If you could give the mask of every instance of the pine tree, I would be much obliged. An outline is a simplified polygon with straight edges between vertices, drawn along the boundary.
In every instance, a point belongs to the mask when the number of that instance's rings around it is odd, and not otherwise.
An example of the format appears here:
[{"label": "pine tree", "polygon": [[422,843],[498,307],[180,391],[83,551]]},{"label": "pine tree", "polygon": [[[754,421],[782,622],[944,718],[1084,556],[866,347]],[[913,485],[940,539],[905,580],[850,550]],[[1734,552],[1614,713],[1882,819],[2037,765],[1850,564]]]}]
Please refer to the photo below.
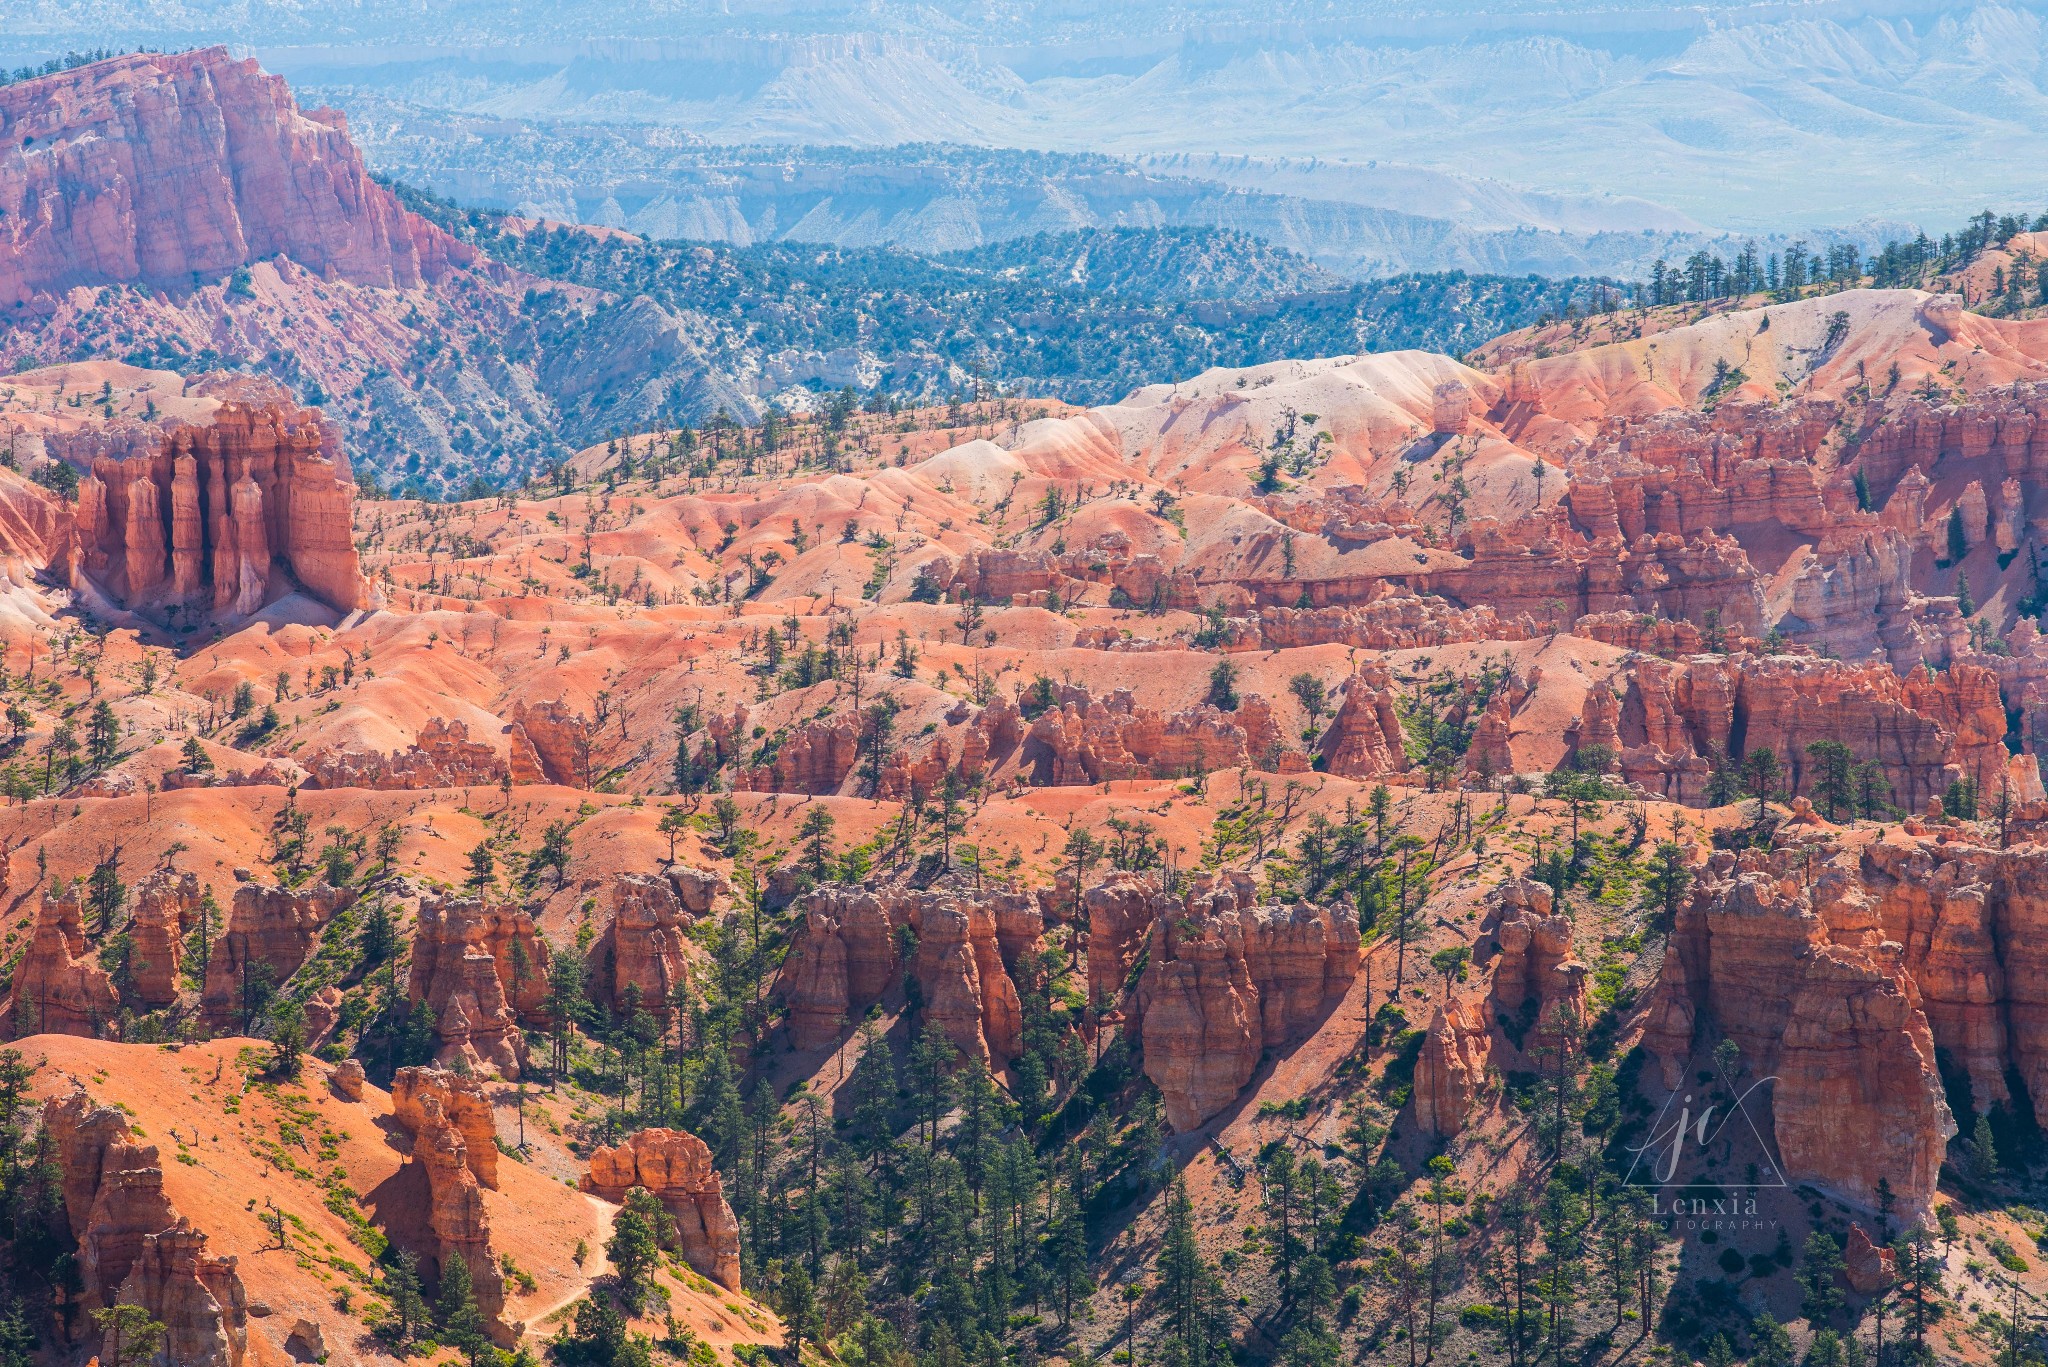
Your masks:
[{"label": "pine tree", "polygon": [[1844,1297],[1837,1283],[1844,1266],[1841,1247],[1832,1236],[1821,1230],[1815,1230],[1809,1236],[1803,1248],[1799,1279],[1803,1292],[1803,1312],[1811,1323],[1820,1324],[1832,1318],[1844,1305]]},{"label": "pine tree", "polygon": [[401,1348],[412,1341],[418,1331],[427,1321],[428,1313],[421,1286],[416,1255],[408,1251],[399,1252],[386,1268],[382,1288],[390,1309],[386,1324],[396,1346]]},{"label": "pine tree", "polygon": [[1978,1115],[1973,1131],[1970,1149],[1970,1161],[1973,1172],[1982,1180],[1989,1180],[1995,1177],[2001,1169],[1989,1117],[1984,1115]]},{"label": "pine tree", "polygon": [[791,1363],[801,1362],[802,1346],[807,1342],[817,1342],[821,1335],[820,1318],[811,1277],[802,1264],[786,1268],[777,1290],[776,1306],[785,1326],[787,1347]]},{"label": "pine tree", "polygon": [[1207,1269],[1196,1233],[1192,1207],[1183,1177],[1176,1173],[1168,1193],[1167,1224],[1156,1266],[1170,1346],[1168,1361],[1175,1367],[1198,1367],[1207,1360],[1206,1346],[1202,1341],[1202,1302]]},{"label": "pine tree", "polygon": [[1832,822],[1845,809],[1853,812],[1855,799],[1854,782],[1856,763],[1854,754],[1842,742],[1830,739],[1813,742],[1806,747],[1805,753],[1815,767],[1815,775],[1810,788],[1811,799]]},{"label": "pine tree", "polygon": [[636,1187],[627,1192],[625,1203],[614,1218],[613,1232],[606,1245],[606,1252],[618,1281],[620,1296],[627,1306],[637,1312],[645,1302],[660,1256],[658,1232],[664,1213],[655,1198],[643,1188]]},{"label": "pine tree", "polygon": [[[458,1349],[473,1367],[479,1367],[490,1347],[486,1319],[476,1301],[470,1269],[460,1253],[451,1253],[442,1268],[436,1308],[436,1317],[444,1341]],[[491,1269],[485,1268],[486,1275],[492,1275]]]},{"label": "pine tree", "polygon": [[150,1360],[164,1340],[165,1326],[152,1318],[145,1308],[129,1303],[91,1311],[91,1320],[101,1333],[103,1345],[100,1361],[107,1367],[135,1367]]}]

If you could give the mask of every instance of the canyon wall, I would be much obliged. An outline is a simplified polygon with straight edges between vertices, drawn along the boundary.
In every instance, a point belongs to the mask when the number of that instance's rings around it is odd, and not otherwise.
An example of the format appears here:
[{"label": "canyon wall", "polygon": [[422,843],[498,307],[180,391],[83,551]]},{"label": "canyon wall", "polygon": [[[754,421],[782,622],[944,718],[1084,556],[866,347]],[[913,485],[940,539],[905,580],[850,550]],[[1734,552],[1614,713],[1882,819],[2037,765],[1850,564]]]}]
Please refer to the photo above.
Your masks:
[{"label": "canyon wall", "polygon": [[316,411],[298,407],[284,390],[266,381],[239,379],[227,383],[231,393],[204,422],[126,424],[53,435],[46,442],[51,453],[83,471],[75,511],[74,583],[89,582],[118,606],[162,614],[174,622],[189,616],[247,616],[293,588],[344,614],[372,606],[376,597],[361,572],[350,519],[355,485],[333,428]]},{"label": "canyon wall", "polygon": [[871,1005],[905,977],[905,940],[913,941],[906,973],[920,1000],[924,1019],[966,1055],[1001,1063],[1022,1053],[1022,1009],[1011,973],[1023,953],[1038,946],[1046,921],[1038,899],[1030,894],[991,890],[977,897],[963,890],[859,889],[832,884],[809,893],[799,909],[804,921],[778,976],[776,992],[786,1006],[790,1041],[800,1049],[816,1048],[839,1039]]},{"label": "canyon wall", "polygon": [[382,288],[416,285],[470,255],[468,249],[401,207],[393,195],[371,179],[336,110],[300,111],[281,79],[216,47],[180,53],[123,56],[0,88],[0,307],[12,307],[34,294],[113,282],[177,288],[280,254],[317,273]]}]

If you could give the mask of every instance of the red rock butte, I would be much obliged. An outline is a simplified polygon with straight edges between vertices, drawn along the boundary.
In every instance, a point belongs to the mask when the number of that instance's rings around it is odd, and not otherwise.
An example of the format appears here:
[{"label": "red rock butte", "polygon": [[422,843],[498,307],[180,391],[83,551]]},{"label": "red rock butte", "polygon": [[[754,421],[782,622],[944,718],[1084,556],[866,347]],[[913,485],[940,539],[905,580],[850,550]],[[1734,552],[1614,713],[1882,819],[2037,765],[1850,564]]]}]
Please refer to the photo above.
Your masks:
[{"label": "red rock butte", "polygon": [[0,307],[17,306],[33,294],[114,282],[180,288],[280,254],[317,273],[378,287],[418,285],[468,253],[443,232],[406,211],[369,176],[338,111],[300,112],[282,79],[214,47],[176,54],[136,54],[97,62],[60,77],[0,87]]}]

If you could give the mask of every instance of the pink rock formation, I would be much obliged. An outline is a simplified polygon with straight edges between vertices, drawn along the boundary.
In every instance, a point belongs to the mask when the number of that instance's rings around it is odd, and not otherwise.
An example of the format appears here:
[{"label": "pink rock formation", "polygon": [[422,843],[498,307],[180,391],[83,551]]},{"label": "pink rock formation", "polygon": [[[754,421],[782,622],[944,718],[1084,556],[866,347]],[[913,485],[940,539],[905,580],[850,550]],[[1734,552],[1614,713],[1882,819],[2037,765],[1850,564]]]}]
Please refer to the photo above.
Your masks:
[{"label": "pink rock formation", "polygon": [[370,606],[374,596],[360,569],[351,526],[352,478],[335,430],[314,410],[299,408],[282,388],[268,381],[241,379],[207,421],[117,426],[72,433],[50,440],[51,452],[83,470],[76,507],[77,553],[73,579],[91,583],[122,607],[160,611],[175,623],[185,611],[245,617],[294,588],[342,613]]},{"label": "pink rock formation", "polygon": [[691,1267],[729,1291],[741,1291],[740,1232],[705,1142],[686,1131],[656,1128],[635,1132],[623,1145],[594,1149],[580,1188],[613,1202],[622,1202],[631,1188],[643,1188],[655,1197],[674,1220],[675,1246]]},{"label": "pink rock formation", "polygon": [[664,1021],[670,1018],[678,992],[689,986],[691,949],[686,934],[687,921],[671,880],[655,875],[626,874],[615,877],[610,889],[611,917],[593,949],[592,962],[609,1003],[615,1010],[623,1007],[630,989],[641,1007]]},{"label": "pink rock formation", "polygon": [[1382,667],[1374,666],[1355,674],[1345,685],[1341,705],[1319,743],[1326,771],[1353,778],[1365,778],[1400,772],[1409,767],[1404,748],[1404,736],[1390,674]]},{"label": "pink rock formation", "polygon": [[460,1256],[472,1277],[476,1303],[485,1316],[492,1338],[505,1347],[517,1341],[519,1330],[505,1321],[503,1282],[491,1239],[491,1226],[478,1173],[480,1155],[444,1108],[445,1089],[428,1087],[418,1096],[416,1108],[393,1112],[413,1134],[413,1149],[408,1163],[422,1171],[428,1198],[427,1225],[431,1246],[422,1252],[421,1265],[427,1279],[437,1283],[453,1257]]},{"label": "pink rock formation", "polygon": [[806,926],[786,957],[775,991],[787,1007],[791,1041],[797,1048],[813,1048],[837,1039],[869,1004],[879,999],[903,971],[901,931],[907,929],[918,944],[908,968],[923,1001],[925,1018],[967,1055],[1005,1062],[1021,1053],[1021,1004],[1010,972],[1023,952],[1036,946],[1045,922],[1035,897],[992,890],[977,898],[962,890],[887,888],[871,891],[828,885],[809,894],[802,907]]},{"label": "pink rock formation", "polygon": [[14,972],[6,1013],[14,1034],[50,1033],[97,1037],[119,1016],[119,1000],[110,976],[88,949],[83,932],[81,888],[75,882],[55,895],[41,898],[28,944]]},{"label": "pink rock formation", "polygon": [[0,89],[0,127],[15,146],[30,150],[0,166],[0,301],[12,307],[34,294],[116,281],[181,287],[281,253],[313,271],[375,286],[413,286],[469,252],[405,209],[367,174],[339,112],[298,110],[282,81],[216,47],[180,53],[122,56]]},{"label": "pink rock formation", "polygon": [[435,1014],[439,1038],[438,1061],[449,1063],[461,1058],[470,1068],[491,1068],[508,1078],[517,1078],[525,1065],[526,1051],[519,1017],[538,1018],[545,1000],[551,951],[527,912],[476,897],[426,897],[421,900],[407,994],[412,1001],[425,1001]]},{"label": "pink rock formation", "polygon": [[1503,884],[1492,894],[1494,933],[1499,949],[1491,977],[1490,1009],[1535,1031],[1524,1043],[1530,1048],[1551,1047],[1561,1024],[1559,1012],[1583,1018],[1585,965],[1572,957],[1572,926],[1569,918],[1552,912],[1553,899],[1549,887],[1519,877]]},{"label": "pink rock formation", "polygon": [[1163,915],[1181,911],[1181,900],[1166,893],[1155,878],[1120,872],[1088,888],[1084,896],[1088,929],[1087,947],[1089,999],[1091,1005],[1110,1003],[1120,998],[1153,923]]},{"label": "pink rock formation", "polygon": [[217,1030],[241,1027],[251,966],[261,964],[272,988],[282,987],[311,955],[321,931],[337,912],[353,904],[357,895],[353,889],[339,889],[323,883],[300,889],[286,889],[251,883],[237,888],[225,931],[212,947],[202,992],[202,1010],[208,1025]]},{"label": "pink rock formation", "polygon": [[132,941],[130,972],[136,996],[143,1005],[153,1008],[169,1005],[177,999],[185,936],[199,925],[205,893],[196,876],[190,872],[176,873],[162,867],[141,880],[134,889],[135,906],[129,929]]},{"label": "pink rock formation", "polygon": [[1309,767],[1300,751],[1285,751],[1268,702],[1247,694],[1233,713],[1204,704],[1172,714],[1139,706],[1130,690],[1118,690],[1105,700],[1095,700],[1084,686],[1062,685],[1057,706],[1047,709],[1032,722],[1019,751],[1019,768],[1032,782],[1044,785],[1086,785],[1111,779],[1192,775],[1248,763],[1296,772]]},{"label": "pink rock formation", "polygon": [[544,772],[523,728],[511,723],[505,728],[510,752],[509,757],[485,742],[470,739],[467,724],[461,720],[431,717],[420,727],[413,747],[390,754],[352,746],[321,751],[305,758],[308,788],[355,787],[382,790],[405,790],[496,785],[510,772],[516,782],[544,781]]},{"label": "pink rock formation", "polygon": [[[1704,802],[1711,757],[1769,748],[1802,787],[1809,785],[1806,745],[1829,740],[1844,743],[1855,757],[1881,763],[1897,803],[1913,811],[1959,776],[1972,778],[1984,792],[1996,792],[2009,772],[2004,705],[1994,670],[1961,661],[1938,675],[1918,668],[1901,675],[1885,665],[1852,665],[1812,656],[1695,658],[1681,665],[1641,660],[1630,673],[1617,727],[1622,775],[1660,797],[1695,804]],[[2038,774],[2021,774],[2013,795],[2019,802],[2041,796]]]},{"label": "pink rock formation", "polygon": [[498,1155],[494,1114],[489,1098],[478,1080],[442,1068],[408,1067],[397,1070],[391,1088],[393,1114],[400,1124],[417,1136],[435,1123],[428,1113],[430,1102],[442,1122],[452,1127],[464,1142],[467,1163],[480,1187],[497,1189]]},{"label": "pink rock formation", "polygon": [[1770,1105],[1773,1135],[1787,1180],[1814,1182],[1867,1209],[1875,1206],[1879,1181],[1888,1181],[1909,1220],[1927,1216],[1948,1137],[1956,1131],[1935,1066],[1935,1043],[1899,944],[1884,940],[1870,900],[1850,870],[1811,881],[1806,852],[1715,857],[1674,929],[1652,1017],[1657,1029],[1646,1042],[1660,1056],[1667,1085],[1681,1085],[1696,1039],[1681,1027],[1707,1019],[1739,1050],[1742,1079],[1775,1076]]},{"label": "pink rock formation", "polygon": [[1145,1072],[1161,1089],[1169,1122],[1181,1133],[1195,1128],[1229,1105],[1252,1075],[1264,1050],[1282,1047],[1304,1036],[1320,1019],[1330,999],[1343,993],[1357,973],[1360,939],[1355,919],[1342,911],[1305,905],[1256,906],[1248,878],[1198,884],[1189,894],[1184,915],[1155,920],[1146,945],[1147,963],[1139,984],[1136,1031],[1143,1043]]},{"label": "pink rock formation", "polygon": [[334,1066],[330,1074],[330,1081],[336,1093],[346,1100],[357,1101],[362,1099],[367,1079],[365,1070],[359,1059],[349,1058]]},{"label": "pink rock formation", "polygon": [[1473,1104],[1484,1083],[1489,1059],[1491,1034],[1485,1022],[1477,1019],[1468,1004],[1448,1001],[1438,1007],[1427,1028],[1413,1074],[1413,1097],[1416,1122],[1422,1133],[1439,1138],[1452,1138],[1463,1130]]},{"label": "pink rock formation", "polygon": [[1891,1249],[1877,1246],[1859,1223],[1852,1225],[1844,1253],[1845,1279],[1851,1288],[1860,1295],[1871,1296],[1886,1290],[1896,1282],[1896,1256]]},{"label": "pink rock formation", "polygon": [[241,1367],[247,1352],[247,1298],[233,1258],[209,1258],[205,1252],[206,1236],[177,1214],[163,1191],[163,1172],[156,1147],[130,1142],[127,1116],[111,1108],[95,1106],[81,1091],[47,1102],[42,1118],[61,1172],[65,1212],[78,1247],[83,1303],[89,1309],[120,1303],[139,1305],[165,1327],[164,1348],[172,1361],[203,1367]]},{"label": "pink rock formation", "polygon": [[513,780],[517,783],[548,783],[573,787],[590,787],[590,763],[591,731],[588,721],[560,699],[532,704],[516,702],[506,730],[512,739]]},{"label": "pink rock formation", "polygon": [[924,1018],[967,1056],[1007,1061],[1022,1054],[1022,1005],[998,947],[992,910],[980,903],[943,900],[921,904],[914,918],[918,944],[911,971],[922,988]]}]

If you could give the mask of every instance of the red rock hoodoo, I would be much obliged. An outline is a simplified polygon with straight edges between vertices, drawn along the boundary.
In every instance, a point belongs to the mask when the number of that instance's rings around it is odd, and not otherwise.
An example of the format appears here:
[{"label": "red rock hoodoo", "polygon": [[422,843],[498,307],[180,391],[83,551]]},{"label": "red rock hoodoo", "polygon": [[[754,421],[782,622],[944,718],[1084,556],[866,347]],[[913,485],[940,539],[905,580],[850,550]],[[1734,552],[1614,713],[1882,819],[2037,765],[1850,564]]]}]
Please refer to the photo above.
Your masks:
[{"label": "red rock hoodoo", "polygon": [[63,434],[48,441],[52,453],[82,470],[74,518],[77,542],[74,581],[100,590],[113,604],[179,621],[181,614],[244,617],[295,589],[344,614],[374,605],[374,594],[361,573],[350,521],[355,486],[335,431],[316,411],[300,408],[270,382],[236,379],[223,383],[229,395],[204,422],[124,424]]},{"label": "red rock hoodoo", "polygon": [[657,1199],[673,1220],[676,1249],[691,1267],[729,1291],[741,1291],[740,1232],[705,1142],[686,1131],[656,1128],[635,1132],[623,1145],[594,1149],[580,1188],[613,1202],[622,1202],[627,1192],[636,1187],[645,1189]]},{"label": "red rock hoodoo", "polygon": [[1260,906],[1249,875],[1232,874],[1195,883],[1179,913],[1155,920],[1148,935],[1145,968],[1138,985],[1136,1032],[1143,1043],[1145,1072],[1161,1089],[1169,1122],[1180,1132],[1194,1129],[1228,1106],[1251,1078],[1264,1050],[1291,1044],[1313,1029],[1332,1000],[1346,992],[1359,967],[1360,937],[1356,917],[1341,910],[1308,905]]}]

